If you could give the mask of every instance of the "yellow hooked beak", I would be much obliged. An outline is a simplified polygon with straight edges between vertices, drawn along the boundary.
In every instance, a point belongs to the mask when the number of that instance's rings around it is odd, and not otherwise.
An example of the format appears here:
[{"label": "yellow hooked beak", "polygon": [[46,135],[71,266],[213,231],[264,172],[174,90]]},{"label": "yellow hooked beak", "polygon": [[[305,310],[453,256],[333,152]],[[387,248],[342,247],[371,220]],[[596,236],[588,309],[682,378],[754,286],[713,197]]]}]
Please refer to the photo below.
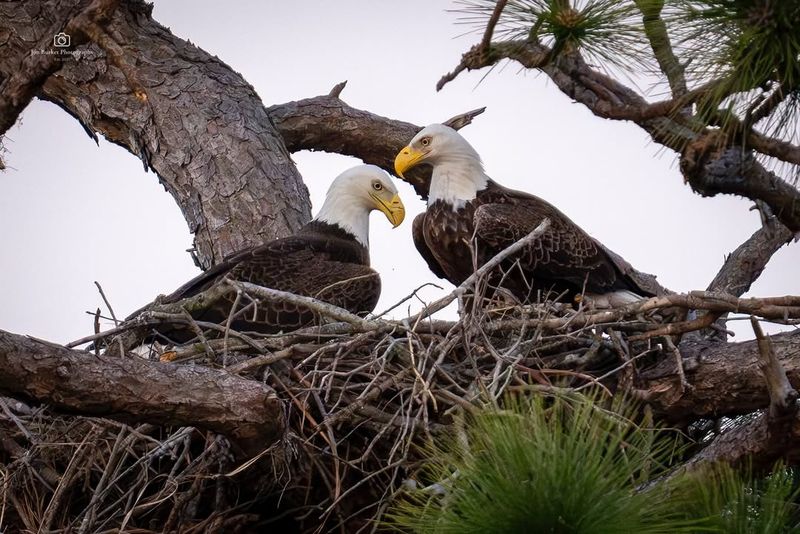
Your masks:
[{"label": "yellow hooked beak", "polygon": [[394,228],[400,225],[403,221],[405,217],[405,208],[398,194],[395,194],[388,202],[383,200],[377,195],[372,195],[376,206],[387,218],[392,224]]},{"label": "yellow hooked beak", "polygon": [[398,176],[403,177],[403,173],[416,165],[424,158],[426,154],[413,148],[410,146],[406,146],[396,156],[394,164],[395,170]]}]

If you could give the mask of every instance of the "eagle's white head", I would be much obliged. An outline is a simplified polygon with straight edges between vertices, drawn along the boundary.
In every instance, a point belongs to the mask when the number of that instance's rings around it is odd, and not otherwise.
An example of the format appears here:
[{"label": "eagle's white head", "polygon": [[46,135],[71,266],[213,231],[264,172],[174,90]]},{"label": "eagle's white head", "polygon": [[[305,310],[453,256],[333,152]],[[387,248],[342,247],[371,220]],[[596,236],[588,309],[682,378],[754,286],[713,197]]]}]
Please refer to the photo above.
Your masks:
[{"label": "eagle's white head", "polygon": [[329,188],[324,202],[314,220],[336,225],[353,235],[362,244],[367,248],[369,241],[369,215],[374,210],[380,210],[395,227],[401,224],[405,216],[405,210],[395,185],[387,173],[375,165],[359,165],[345,171],[335,178]]},{"label": "eagle's white head", "polygon": [[399,152],[395,160],[395,169],[398,175],[402,177],[404,172],[417,165],[425,162],[433,167],[432,177],[428,199],[428,205],[440,200],[452,205],[454,209],[460,209],[466,202],[475,198],[478,191],[485,188],[489,178],[485,173],[480,157],[473,147],[454,129],[441,124],[433,124],[426,127],[417,134],[406,147]]}]

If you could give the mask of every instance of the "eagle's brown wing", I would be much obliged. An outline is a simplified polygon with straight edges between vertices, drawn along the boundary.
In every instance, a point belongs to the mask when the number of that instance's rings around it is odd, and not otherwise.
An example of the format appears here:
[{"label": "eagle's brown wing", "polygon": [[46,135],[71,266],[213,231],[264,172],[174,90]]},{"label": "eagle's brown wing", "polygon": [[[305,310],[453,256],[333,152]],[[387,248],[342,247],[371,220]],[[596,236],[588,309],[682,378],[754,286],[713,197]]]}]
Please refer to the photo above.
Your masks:
[{"label": "eagle's brown wing", "polygon": [[[348,247],[361,247],[356,242],[314,234],[298,234],[237,254],[187,283],[167,298],[168,303],[195,295],[211,287],[226,277],[296,294],[313,297],[346,309],[354,313],[366,313],[373,310],[380,295],[381,285],[378,273],[365,264],[352,260],[361,256],[358,250],[347,250]],[[315,314],[306,307],[286,302],[241,302],[240,306],[249,305],[248,310],[232,324],[236,329],[268,333],[299,328],[315,321]],[[231,292],[204,310],[192,314],[198,320],[219,323],[226,321],[236,295]]]},{"label": "eagle's brown wing", "polygon": [[495,202],[487,202],[477,207],[474,218],[477,236],[486,249],[480,252],[487,259],[532,232],[546,217],[550,220],[550,226],[544,234],[526,247],[518,257],[521,267],[537,287],[565,288],[579,292],[585,287],[588,292],[604,293],[616,290],[638,290],[628,278],[620,273],[602,247],[558,209],[538,197],[525,193],[504,189],[502,197]]}]

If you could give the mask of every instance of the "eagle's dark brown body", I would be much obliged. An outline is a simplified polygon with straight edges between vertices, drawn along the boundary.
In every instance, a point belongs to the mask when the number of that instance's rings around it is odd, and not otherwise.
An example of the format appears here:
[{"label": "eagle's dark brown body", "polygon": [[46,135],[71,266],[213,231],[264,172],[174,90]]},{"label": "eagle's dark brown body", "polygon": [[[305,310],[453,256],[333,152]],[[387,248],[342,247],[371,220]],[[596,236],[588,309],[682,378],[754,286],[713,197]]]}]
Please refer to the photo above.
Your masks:
[{"label": "eagle's dark brown body", "polygon": [[[507,260],[501,267],[502,273],[495,276],[492,281],[497,284],[502,277],[502,287],[511,291],[521,303],[536,300],[538,291],[551,297],[565,293],[567,300],[583,292],[604,294],[614,291],[627,290],[643,296],[651,295],[624,273],[606,249],[556,208],[538,197],[503,187],[489,180],[486,188],[477,192],[476,197],[454,212],[452,204],[438,200],[429,205],[427,211],[417,216],[413,224],[413,236],[416,247],[434,273],[456,285],[461,283],[479,267],[499,252],[528,234],[546,218],[550,219],[549,229],[518,255]],[[475,258],[470,247],[474,235],[477,248]]]},{"label": "eagle's dark brown body", "polygon": [[[195,295],[217,284],[225,277],[266,287],[312,297],[338,306],[357,314],[364,314],[373,310],[380,296],[381,284],[379,274],[369,267],[369,250],[341,227],[318,221],[311,221],[295,234],[237,254],[220,263],[189,282],[167,297],[166,302],[172,302]],[[289,303],[276,303],[259,301],[232,324],[237,330],[267,333],[292,330],[315,323],[315,314],[307,308]],[[202,312],[193,315],[196,320],[221,323],[226,322],[236,295],[232,292]],[[243,298],[240,307],[248,303]],[[175,338],[175,333],[170,331],[170,337]]]}]

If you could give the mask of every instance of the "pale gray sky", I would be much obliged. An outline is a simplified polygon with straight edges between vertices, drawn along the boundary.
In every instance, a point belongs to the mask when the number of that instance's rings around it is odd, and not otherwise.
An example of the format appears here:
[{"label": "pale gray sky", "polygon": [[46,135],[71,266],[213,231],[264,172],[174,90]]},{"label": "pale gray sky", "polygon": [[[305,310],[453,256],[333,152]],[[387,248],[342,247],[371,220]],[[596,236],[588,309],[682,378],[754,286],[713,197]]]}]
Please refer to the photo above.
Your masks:
[{"label": "pale gray sky", "polygon": [[[635,125],[598,119],[563,95],[543,76],[523,71],[514,63],[497,69],[480,82],[486,71],[464,74],[436,94],[434,84],[480,36],[473,34],[459,37],[467,28],[457,25],[452,2],[416,0],[401,3],[382,1],[231,2],[155,0],[154,18],[183,38],[220,57],[253,85],[266,105],[325,94],[338,82],[349,80],[342,97],[354,107],[422,125],[443,120],[469,109],[486,106],[488,111],[462,132],[483,157],[488,174],[503,185],[532,192],[551,202],[638,269],[656,274],[663,285],[679,291],[705,288],[729,253],[757,229],[759,222],[748,201],[732,197],[700,198],[684,185],[673,154],[661,150]],[[102,140],[98,148],[71,117],[52,105],[35,100],[6,138],[8,171],[0,174],[0,301],[0,328],[64,343],[92,332],[92,317],[83,312],[104,306],[92,282],[101,282],[118,316],[124,316],[161,293],[168,293],[197,273],[185,251],[192,244],[187,226],[171,198],[133,155]],[[452,288],[431,274],[412,246],[410,222],[425,206],[408,185],[398,184],[408,210],[407,222],[394,231],[379,217],[373,218],[371,232],[373,266],[381,272],[384,289],[378,309],[383,310],[425,282],[435,282],[445,289],[426,288],[421,295],[431,301]],[[750,294],[762,296],[800,294],[800,245],[792,244],[777,253]],[[311,192],[315,212],[331,180],[358,160],[324,153],[300,153],[293,156]],[[749,327],[739,323],[740,338],[750,337]]]}]

